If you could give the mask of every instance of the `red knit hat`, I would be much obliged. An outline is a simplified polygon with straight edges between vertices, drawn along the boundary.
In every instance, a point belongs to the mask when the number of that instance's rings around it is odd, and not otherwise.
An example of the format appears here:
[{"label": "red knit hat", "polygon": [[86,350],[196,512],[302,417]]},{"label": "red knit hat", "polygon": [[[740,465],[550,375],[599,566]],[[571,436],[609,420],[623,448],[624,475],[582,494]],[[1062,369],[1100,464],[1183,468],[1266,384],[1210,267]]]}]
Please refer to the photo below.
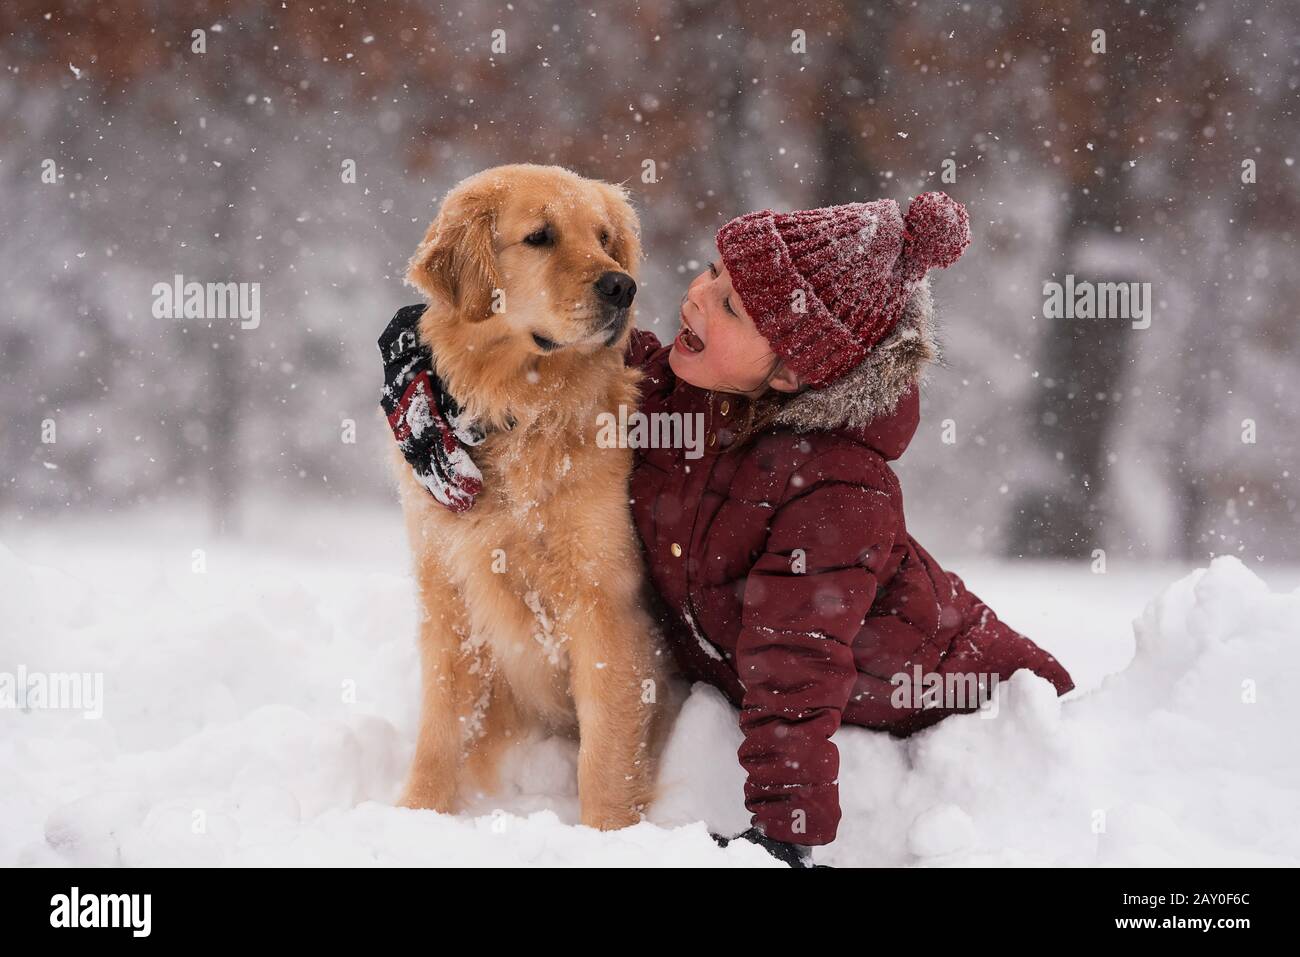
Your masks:
[{"label": "red knit hat", "polygon": [[856,367],[901,318],[910,295],[930,268],[951,266],[971,241],[966,207],[941,192],[928,192],[914,198],[904,219],[896,202],[888,199],[785,213],[761,210],[731,220],[718,231],[716,241],[733,286],[760,332],[806,384],[823,388]]}]

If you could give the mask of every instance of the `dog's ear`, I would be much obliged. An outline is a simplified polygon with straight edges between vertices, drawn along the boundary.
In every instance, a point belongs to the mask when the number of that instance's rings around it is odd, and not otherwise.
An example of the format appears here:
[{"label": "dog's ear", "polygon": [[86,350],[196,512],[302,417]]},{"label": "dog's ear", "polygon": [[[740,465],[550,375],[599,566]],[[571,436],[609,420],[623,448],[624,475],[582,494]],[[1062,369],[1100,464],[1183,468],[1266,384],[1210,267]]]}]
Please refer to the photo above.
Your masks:
[{"label": "dog's ear", "polygon": [[599,183],[605,195],[607,209],[613,228],[609,252],[628,274],[636,277],[641,259],[640,226],[639,219],[631,204],[627,190],[620,184]]},{"label": "dog's ear", "polygon": [[454,188],[446,197],[438,215],[409,263],[407,280],[432,299],[440,300],[473,321],[490,316],[494,292],[500,285],[496,265],[494,238],[498,198],[498,190],[470,182]]}]

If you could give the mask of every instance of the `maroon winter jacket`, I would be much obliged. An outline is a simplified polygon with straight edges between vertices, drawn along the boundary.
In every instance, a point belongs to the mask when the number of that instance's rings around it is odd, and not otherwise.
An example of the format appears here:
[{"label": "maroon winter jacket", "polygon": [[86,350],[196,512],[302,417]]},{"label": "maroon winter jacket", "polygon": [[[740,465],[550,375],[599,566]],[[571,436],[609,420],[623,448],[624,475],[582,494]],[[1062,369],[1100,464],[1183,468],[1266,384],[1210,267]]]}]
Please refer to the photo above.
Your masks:
[{"label": "maroon winter jacket", "polygon": [[953,573],[945,572],[907,532],[899,483],[888,463],[901,455],[919,424],[917,373],[934,351],[927,320],[911,316],[913,332],[884,342],[871,362],[831,389],[805,393],[786,406],[781,422],[730,454],[734,425],[745,413],[743,396],[704,391],[676,379],[667,362],[668,352],[649,331],[635,330],[626,359],[645,371],[640,412],[704,413],[706,443],[703,458],[689,459],[682,448],[639,449],[632,481],[632,508],[658,598],[660,626],[687,676],[716,685],[739,707],[744,740],[738,755],[748,774],[744,797],[757,825],[770,837],[810,846],[833,841],[839,820],[838,751],[829,739],[842,722],[904,735],[976,705],[894,707],[892,675],[934,672],[1005,677],[1024,667],[1048,679],[1062,695],[1074,686],[1057,660],[1004,624]]}]

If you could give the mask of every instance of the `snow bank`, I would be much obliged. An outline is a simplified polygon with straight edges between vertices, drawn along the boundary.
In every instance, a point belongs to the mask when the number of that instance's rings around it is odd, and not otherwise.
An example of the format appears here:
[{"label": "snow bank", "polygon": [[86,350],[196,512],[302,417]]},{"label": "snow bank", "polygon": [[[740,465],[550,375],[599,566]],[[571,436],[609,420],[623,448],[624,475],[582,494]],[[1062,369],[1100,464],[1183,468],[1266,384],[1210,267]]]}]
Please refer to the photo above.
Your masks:
[{"label": "snow bank", "polygon": [[[414,739],[417,670],[410,580],[357,567],[267,557],[267,552],[214,547],[199,574],[191,552],[159,548],[116,559],[112,551],[58,562],[79,572],[36,565],[0,545],[0,671],[103,673],[103,717],[93,721],[72,710],[0,710],[0,765],[9,773],[0,795],[0,864],[436,864],[767,865],[766,855],[749,845],[717,849],[706,830],[734,833],[745,826],[734,712],[712,689],[697,687],[684,708],[665,755],[659,799],[645,824],[610,835],[575,826],[574,746],[561,740],[534,741],[510,757],[505,792],[457,817],[392,808]],[[992,712],[955,718],[905,741],[850,728],[841,731],[843,821],[838,842],[817,854],[831,864],[914,865],[1031,864],[1300,864],[1300,781],[1290,737],[1300,722],[1300,593],[1276,595],[1238,561],[1225,557],[1171,586],[1148,606],[1137,627],[1133,663],[1095,688],[1060,701],[1040,679],[1022,675],[1001,686]],[[1096,634],[1098,656],[1112,656],[1127,634]]]}]

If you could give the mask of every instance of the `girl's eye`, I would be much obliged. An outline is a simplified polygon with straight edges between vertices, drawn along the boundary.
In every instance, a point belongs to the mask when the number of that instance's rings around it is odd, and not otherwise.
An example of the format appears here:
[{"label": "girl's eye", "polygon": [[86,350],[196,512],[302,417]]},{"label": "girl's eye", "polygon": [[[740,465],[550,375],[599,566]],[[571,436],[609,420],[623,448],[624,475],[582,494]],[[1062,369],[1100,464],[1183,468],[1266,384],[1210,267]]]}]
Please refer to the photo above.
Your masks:
[{"label": "girl's eye", "polygon": [[710,273],[713,278],[717,278],[718,272],[716,266],[714,262],[710,261],[708,264],[708,266]]},{"label": "girl's eye", "polygon": [[733,316],[737,315],[732,307],[729,296],[724,299],[724,306],[727,312]]},{"label": "girl's eye", "polygon": [[524,237],[524,243],[531,246],[543,246],[548,244],[550,240],[550,236],[548,228],[544,227]]}]

